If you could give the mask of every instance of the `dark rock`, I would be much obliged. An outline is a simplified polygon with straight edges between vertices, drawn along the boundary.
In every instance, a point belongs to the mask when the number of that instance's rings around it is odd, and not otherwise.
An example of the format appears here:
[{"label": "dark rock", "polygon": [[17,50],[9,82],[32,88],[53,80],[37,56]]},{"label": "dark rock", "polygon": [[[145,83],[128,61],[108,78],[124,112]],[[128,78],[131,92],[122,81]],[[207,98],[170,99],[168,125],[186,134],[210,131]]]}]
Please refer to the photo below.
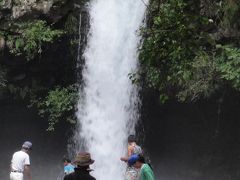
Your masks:
[{"label": "dark rock", "polygon": [[2,4],[0,8],[3,9],[11,9],[12,7],[12,0],[3,0],[2,3]]},{"label": "dark rock", "polygon": [[20,73],[22,74],[19,74],[12,78],[13,81],[20,81],[24,79],[25,79],[26,75],[25,73]]},{"label": "dark rock", "polygon": [[6,43],[4,38],[0,36],[0,51],[4,49]]}]

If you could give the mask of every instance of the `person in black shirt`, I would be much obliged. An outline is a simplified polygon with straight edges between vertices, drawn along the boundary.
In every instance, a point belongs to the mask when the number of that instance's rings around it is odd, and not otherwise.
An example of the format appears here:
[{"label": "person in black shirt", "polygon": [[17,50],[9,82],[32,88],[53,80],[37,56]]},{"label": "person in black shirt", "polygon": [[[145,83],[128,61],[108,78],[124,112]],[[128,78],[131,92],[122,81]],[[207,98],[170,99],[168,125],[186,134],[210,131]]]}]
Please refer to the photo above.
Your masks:
[{"label": "person in black shirt", "polygon": [[90,175],[91,169],[90,170],[90,165],[94,163],[94,160],[91,159],[91,157],[90,153],[86,152],[83,152],[78,154],[74,162],[75,163],[77,167],[75,168],[74,172],[70,174],[65,176],[64,179],[65,180],[97,180],[92,176]]}]

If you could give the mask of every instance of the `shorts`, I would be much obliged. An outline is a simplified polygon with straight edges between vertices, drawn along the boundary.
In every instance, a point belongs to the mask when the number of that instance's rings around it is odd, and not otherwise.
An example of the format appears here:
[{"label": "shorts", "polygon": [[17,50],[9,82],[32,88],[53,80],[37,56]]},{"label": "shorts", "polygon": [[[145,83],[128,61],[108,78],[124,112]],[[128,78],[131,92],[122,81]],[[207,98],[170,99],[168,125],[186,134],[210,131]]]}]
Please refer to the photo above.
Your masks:
[{"label": "shorts", "polygon": [[23,173],[15,172],[11,172],[10,175],[10,180],[23,180]]},{"label": "shorts", "polygon": [[139,175],[138,170],[137,170],[134,168],[130,168],[128,167],[126,171],[125,178],[125,180],[138,180],[139,179]]}]

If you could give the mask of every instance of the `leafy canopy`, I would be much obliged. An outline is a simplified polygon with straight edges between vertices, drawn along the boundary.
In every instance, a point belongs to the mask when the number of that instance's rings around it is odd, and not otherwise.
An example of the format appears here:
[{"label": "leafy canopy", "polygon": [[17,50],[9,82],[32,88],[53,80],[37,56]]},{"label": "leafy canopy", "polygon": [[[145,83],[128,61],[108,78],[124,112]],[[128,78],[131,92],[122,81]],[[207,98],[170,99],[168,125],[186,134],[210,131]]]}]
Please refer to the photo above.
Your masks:
[{"label": "leafy canopy", "polygon": [[[165,102],[169,97],[176,98],[181,101],[193,101],[203,97],[208,97],[227,84],[231,87],[239,90],[239,76],[240,78],[239,59],[240,61],[238,42],[229,44],[228,41],[223,41],[221,36],[213,31],[213,29],[219,30],[233,28],[239,27],[235,23],[240,22],[233,19],[237,17],[239,6],[235,1],[226,1],[218,6],[217,12],[211,13],[212,19],[204,15],[200,7],[200,2],[196,1],[192,2],[185,0],[167,0],[160,3],[156,0],[152,0],[149,5],[148,12],[147,26],[142,28],[142,32],[144,39],[142,47],[140,49],[140,56],[141,68],[139,72],[130,76],[134,82],[140,82],[135,78],[142,77],[148,88],[152,88],[158,91],[160,95],[160,101]],[[229,9],[233,9],[231,12]]]},{"label": "leafy canopy", "polygon": [[8,38],[8,45],[10,49],[10,52],[14,54],[15,55],[23,55],[29,60],[33,59],[37,54],[41,54],[44,43],[53,43],[54,40],[62,35],[63,35],[63,31],[59,30],[54,30],[49,27],[45,21],[39,20],[37,20],[33,22],[28,22],[15,24],[15,29],[17,29],[18,33],[18,35],[9,35]]},{"label": "leafy canopy", "polygon": [[55,127],[56,124],[61,120],[66,120],[66,121],[71,123],[75,123],[76,120],[74,115],[75,107],[76,104],[78,99],[77,92],[77,88],[74,86],[68,86],[70,87],[63,88],[57,87],[53,90],[49,91],[48,95],[45,98],[36,100],[34,103],[37,105],[38,109],[39,115],[48,119],[49,125],[47,130],[49,131],[53,131]]}]

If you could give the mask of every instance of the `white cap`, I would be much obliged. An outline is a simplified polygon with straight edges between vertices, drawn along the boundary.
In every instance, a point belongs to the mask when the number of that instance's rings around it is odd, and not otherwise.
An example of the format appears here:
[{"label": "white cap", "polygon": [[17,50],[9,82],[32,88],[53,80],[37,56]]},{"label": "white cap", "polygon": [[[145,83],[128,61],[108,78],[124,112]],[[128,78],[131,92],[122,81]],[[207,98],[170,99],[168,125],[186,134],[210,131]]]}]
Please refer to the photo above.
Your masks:
[{"label": "white cap", "polygon": [[25,141],[22,146],[22,148],[31,149],[32,147],[32,143],[29,141]]}]

